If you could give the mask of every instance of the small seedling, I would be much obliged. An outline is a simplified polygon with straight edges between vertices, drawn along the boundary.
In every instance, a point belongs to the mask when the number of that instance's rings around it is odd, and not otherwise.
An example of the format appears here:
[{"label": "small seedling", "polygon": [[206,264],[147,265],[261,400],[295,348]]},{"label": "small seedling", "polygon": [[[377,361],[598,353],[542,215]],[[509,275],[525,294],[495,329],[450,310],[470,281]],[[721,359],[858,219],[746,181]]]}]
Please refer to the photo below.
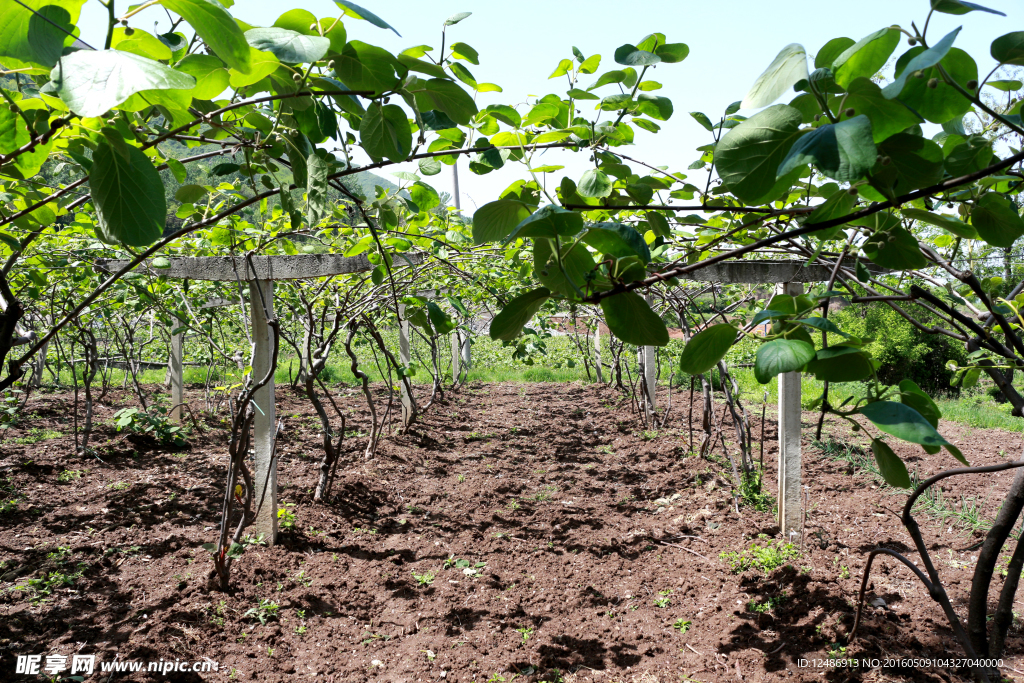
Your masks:
[{"label": "small seedling", "polygon": [[278,522],[281,529],[289,529],[294,528],[296,519],[295,515],[289,508],[295,507],[293,503],[285,503],[283,507],[279,508],[277,513],[278,517]]},{"label": "small seedling", "polygon": [[681,617],[674,622],[673,627],[674,629],[678,630],[680,634],[685,634],[689,630],[692,623],[690,620],[686,620]]},{"label": "small seedling", "polygon": [[279,605],[268,599],[260,599],[259,605],[248,610],[243,614],[243,618],[255,618],[264,626],[268,621],[277,619],[278,615]]},{"label": "small seedling", "polygon": [[533,634],[535,628],[529,627],[523,627],[517,628],[514,630],[522,635],[522,643],[525,644]]},{"label": "small seedling", "polygon": [[433,582],[437,574],[433,571],[429,571],[422,574],[416,574],[414,571],[412,574],[418,585],[423,586],[430,586]]}]

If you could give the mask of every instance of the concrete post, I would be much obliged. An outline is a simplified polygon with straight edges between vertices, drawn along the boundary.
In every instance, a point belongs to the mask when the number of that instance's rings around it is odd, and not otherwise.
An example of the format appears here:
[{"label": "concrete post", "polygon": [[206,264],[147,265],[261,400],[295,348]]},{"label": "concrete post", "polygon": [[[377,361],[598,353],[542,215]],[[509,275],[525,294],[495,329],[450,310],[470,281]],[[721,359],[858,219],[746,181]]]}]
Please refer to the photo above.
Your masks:
[{"label": "concrete post", "polygon": [[[405,305],[400,303],[399,308],[400,325],[399,326],[399,360],[402,365],[407,367],[411,362],[411,358],[409,336],[409,323],[405,316]],[[412,401],[407,389],[405,381],[399,380],[401,393],[402,413],[402,420],[403,426],[408,426],[412,418]]]},{"label": "concrete post", "polygon": [[170,415],[171,420],[181,424],[183,415],[183,356],[182,352],[184,332],[174,333],[175,329],[180,327],[184,324],[173,317],[171,324],[170,351],[168,363],[168,368],[170,387],[170,397],[172,409]]},{"label": "concrete post", "polygon": [[[643,349],[643,363],[646,383],[649,391],[648,408],[649,417],[654,415],[656,408],[656,383],[657,379],[656,370],[656,360],[657,348],[652,346],[645,346]],[[645,298],[648,305],[653,307],[653,298],[649,293]]]},{"label": "concrete post", "polygon": [[462,341],[462,363],[468,378],[468,373],[471,367],[471,349],[470,332],[467,332]]},{"label": "concrete post", "polygon": [[603,384],[604,381],[601,360],[600,326],[601,322],[599,318],[596,321],[594,336],[594,361],[596,369],[596,377],[598,382]]},{"label": "concrete post", "polygon": [[[254,485],[254,508],[258,509],[253,532],[256,536],[262,533],[269,546],[275,544],[278,527],[277,474],[273,454],[276,416],[274,395],[275,384],[272,376],[268,383],[256,392],[253,399],[255,414],[253,429],[255,460]],[[268,372],[272,359],[272,338],[264,307],[269,314],[273,316],[273,281],[269,280],[249,281],[253,339],[255,347],[253,362],[253,379],[262,379]]]},{"label": "concrete post", "polygon": [[[777,517],[783,538],[788,542],[798,542],[801,529],[801,372],[790,372],[778,375],[778,395],[779,399],[778,424],[779,453],[778,458],[778,507]],[[780,283],[777,288],[777,293],[795,296],[803,294],[803,285],[799,283]]]},{"label": "concrete post", "polygon": [[460,373],[460,352],[461,348],[460,341],[460,332],[456,329],[451,334],[451,354],[452,376],[453,383],[458,382]]}]

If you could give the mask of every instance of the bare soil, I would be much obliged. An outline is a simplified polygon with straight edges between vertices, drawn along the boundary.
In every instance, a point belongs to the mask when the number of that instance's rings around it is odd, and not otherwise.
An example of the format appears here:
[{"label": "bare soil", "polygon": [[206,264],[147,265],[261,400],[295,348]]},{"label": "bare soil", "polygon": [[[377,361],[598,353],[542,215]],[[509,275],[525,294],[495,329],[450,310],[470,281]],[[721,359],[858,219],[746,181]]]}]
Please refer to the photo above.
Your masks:
[{"label": "bare soil", "polygon": [[[609,388],[576,384],[474,384],[446,396],[406,434],[386,437],[374,462],[362,461],[368,412],[358,392],[342,387],[335,398],[349,415],[349,434],[330,502],[311,502],[320,454],[318,425],[305,398],[279,386],[281,497],[295,518],[274,547],[252,545],[235,565],[230,593],[218,590],[204,543],[215,540],[226,460],[226,421],[211,416],[183,449],[162,446],[150,437],[115,432],[109,417],[133,398],[116,391],[97,410],[96,458],[74,456],[70,394],[35,394],[0,446],[0,501],[16,499],[17,507],[0,514],[0,680],[28,680],[14,674],[16,654],[96,654],[99,661],[214,660],[218,673],[117,673],[120,680],[398,681],[728,681],[967,680],[965,671],[927,666],[855,670],[799,666],[799,661],[832,657],[941,658],[960,656],[941,612],[907,568],[884,558],[875,563],[864,629],[845,651],[838,644],[851,627],[865,554],[881,544],[918,558],[898,518],[907,495],[885,487],[857,466],[811,444],[816,415],[804,414],[804,475],[808,500],[805,533],[797,553],[776,570],[733,572],[721,554],[779,542],[772,512],[741,503],[738,514],[731,492],[731,469],[719,446],[707,460],[690,454],[686,392],[676,393],[670,425],[658,432],[644,432],[626,400]],[[946,482],[942,488],[946,511],[919,514],[927,542],[956,606],[963,615],[982,529],[972,524],[971,505],[991,520],[1013,472]],[[1022,453],[1022,435],[943,424],[941,430],[975,464],[995,464]],[[896,447],[921,477],[957,465],[951,457]],[[1004,675],[1024,680],[1024,638],[1018,624],[1007,646]],[[775,490],[776,426],[770,410],[764,434],[765,492]],[[82,575],[45,593],[27,582],[56,572]],[[845,425],[826,423],[826,431],[854,445],[859,437]],[[756,460],[759,456],[760,406],[751,406]],[[737,457],[732,429],[726,428],[729,452]]]}]

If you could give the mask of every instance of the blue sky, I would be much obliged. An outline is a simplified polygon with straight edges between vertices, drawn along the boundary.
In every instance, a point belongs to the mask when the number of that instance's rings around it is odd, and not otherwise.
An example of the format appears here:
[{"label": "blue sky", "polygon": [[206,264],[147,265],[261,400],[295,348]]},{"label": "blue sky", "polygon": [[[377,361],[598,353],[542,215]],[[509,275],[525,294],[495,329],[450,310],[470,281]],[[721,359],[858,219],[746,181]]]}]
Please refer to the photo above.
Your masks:
[{"label": "blue sky", "polygon": [[[580,78],[587,85],[599,74],[617,67],[611,55],[619,45],[636,42],[651,32],[663,32],[669,41],[689,44],[690,56],[681,63],[659,65],[645,77],[664,84],[658,94],[671,98],[676,112],[656,135],[637,129],[636,144],[623,152],[655,165],[664,165],[681,172],[699,155],[693,148],[711,141],[710,135],[687,114],[701,110],[714,119],[731,103],[742,99],[749,87],[785,44],[801,42],[812,56],[827,40],[844,35],[856,40],[887,25],[898,24],[909,28],[912,20],[921,28],[929,10],[928,0],[861,0],[855,4],[823,3],[789,0],[734,0],[727,2],[680,0],[593,0],[589,2],[511,3],[474,0],[386,0],[362,0],[360,4],[395,26],[401,35],[346,17],[348,37],[379,45],[396,53],[412,45],[429,44],[438,49],[443,21],[456,12],[471,11],[474,15],[448,30],[448,40],[468,43],[480,53],[480,66],[469,66],[478,81],[501,84],[505,92],[480,94],[477,104],[523,103],[535,96],[566,92],[566,79],[546,79],[562,58],[571,58],[573,44],[586,55],[602,54],[601,67],[594,76]],[[1024,5],[1007,0],[979,0],[983,4],[1007,13],[1006,18],[977,11],[963,16],[934,14],[927,33],[932,42],[959,25],[964,27],[955,44],[975,56],[982,76],[995,65],[989,56],[989,44],[995,37],[1020,28]],[[498,192],[525,172],[515,163],[485,176],[470,174],[463,160],[459,168],[463,207],[468,212],[494,198]],[[300,6],[322,17],[338,15],[332,0],[293,0],[285,2],[238,0],[230,11],[252,25],[271,25],[279,14]],[[86,1],[80,22],[83,38],[94,46],[102,45],[107,11],[97,0]],[[541,163],[566,165],[566,170],[552,175],[555,184],[564,172],[578,178],[588,166],[585,155],[550,150]],[[142,12],[130,22],[139,29],[166,31],[169,25],[166,14],[159,8]],[[425,179],[439,190],[452,191],[448,167],[440,175]],[[694,183],[703,186],[706,172],[687,172]],[[910,47],[903,43],[897,48],[896,57]],[[614,85],[600,91],[611,95]]]}]

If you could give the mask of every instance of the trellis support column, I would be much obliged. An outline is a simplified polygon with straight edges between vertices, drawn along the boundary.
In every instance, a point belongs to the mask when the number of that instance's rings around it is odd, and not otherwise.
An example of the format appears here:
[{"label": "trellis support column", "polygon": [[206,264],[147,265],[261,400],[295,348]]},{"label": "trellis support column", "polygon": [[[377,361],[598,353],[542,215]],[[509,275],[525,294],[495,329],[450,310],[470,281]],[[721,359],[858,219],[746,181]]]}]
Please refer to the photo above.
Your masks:
[{"label": "trellis support column", "polygon": [[[273,458],[276,416],[275,403],[275,384],[272,375],[270,380],[254,394],[253,401],[255,412],[253,427],[253,437],[255,460],[253,507],[258,510],[254,524],[255,536],[262,534],[269,546],[275,543],[278,528],[277,509],[277,468]],[[251,322],[255,349],[253,361],[253,378],[257,381],[265,377],[271,366],[273,350],[273,338],[267,320],[268,315],[273,316],[273,280],[250,280],[249,285],[251,308]]]},{"label": "trellis support column", "polygon": [[[647,400],[647,411],[650,418],[654,416],[656,409],[656,383],[657,379],[656,368],[656,360],[657,348],[653,346],[645,346],[643,349],[643,360],[645,379],[649,394]],[[648,293],[645,298],[648,305],[653,307],[653,297]]]},{"label": "trellis support column", "polygon": [[184,333],[182,329],[184,325],[180,320],[172,317],[170,328],[170,349],[168,364],[168,368],[170,383],[170,397],[172,409],[170,415],[171,419],[180,424],[183,416],[183,343]]},{"label": "trellis support column", "polygon": [[596,369],[596,376],[598,383],[604,383],[601,361],[600,327],[601,323],[600,319],[598,318],[595,323],[594,340],[594,361]]},{"label": "trellis support column", "polygon": [[[411,357],[409,335],[409,322],[405,316],[405,304],[399,304],[399,316],[400,320],[399,329],[399,358],[400,362],[404,367],[408,367],[411,362]],[[412,418],[412,401],[405,380],[399,379],[401,395],[402,411],[402,425],[407,427],[410,423]]]},{"label": "trellis support column", "polygon": [[461,354],[460,333],[458,329],[452,331],[451,335],[451,355],[452,377],[453,383],[458,382],[460,373],[460,360]]},{"label": "trellis support column", "polygon": [[[778,375],[778,438],[779,442],[778,459],[778,510],[777,517],[783,538],[787,541],[798,541],[801,530],[801,376],[801,372],[789,372]],[[802,294],[804,289],[801,283],[788,282],[777,285],[777,293],[794,296]]]},{"label": "trellis support column", "polygon": [[462,365],[465,370],[467,377],[472,364],[471,359],[471,350],[470,331],[467,331],[462,341],[462,346],[461,350],[462,358]]}]

